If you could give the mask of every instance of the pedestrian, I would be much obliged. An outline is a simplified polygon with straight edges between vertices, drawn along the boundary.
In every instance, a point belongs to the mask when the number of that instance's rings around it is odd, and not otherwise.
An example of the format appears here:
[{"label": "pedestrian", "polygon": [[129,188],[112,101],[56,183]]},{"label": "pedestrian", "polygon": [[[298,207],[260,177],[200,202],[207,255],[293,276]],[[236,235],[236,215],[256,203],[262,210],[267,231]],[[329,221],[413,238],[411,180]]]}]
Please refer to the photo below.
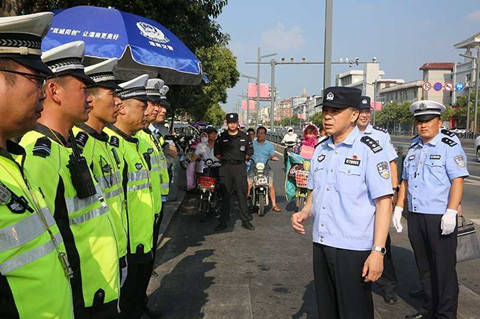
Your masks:
[{"label": "pedestrian", "polygon": [[120,162],[117,166],[122,176],[122,187],[125,195],[128,239],[127,246],[127,276],[121,292],[120,309],[124,318],[139,319],[144,313],[146,290],[151,273],[154,221],[155,216],[153,195],[151,175],[148,164],[139,151],[139,141],[135,134],[144,128],[146,123],[147,96],[145,87],[149,76],[145,74],[120,84],[121,89],[115,93],[122,100],[123,112],[119,114],[114,125],[109,125],[106,131],[110,138],[110,144],[120,158]]},{"label": "pedestrian", "polygon": [[318,312],[318,318],[373,319],[374,313],[371,286],[382,274],[385,251],[385,244],[391,217],[391,199],[392,191],[389,165],[386,153],[380,145],[370,137],[361,134],[355,124],[359,116],[358,106],[360,101],[361,91],[355,88],[341,87],[330,87],[324,90],[323,107],[323,125],[329,137],[320,141],[316,148],[311,162],[308,185],[311,192],[303,209],[291,217],[292,226],[297,233],[305,234],[304,221],[314,215],[313,253],[314,279]]},{"label": "pedestrian", "polygon": [[[52,213],[39,190],[39,180],[34,178],[29,167],[24,166],[25,151],[20,145],[12,141],[35,127],[36,121],[42,111],[42,102],[45,98],[44,84],[48,76],[52,75],[50,69],[42,63],[40,49],[42,37],[48,31],[53,13],[43,12],[29,15],[0,18],[0,41],[2,48],[0,55],[0,202],[0,317],[25,319],[36,318],[73,318],[72,294],[69,280],[72,275],[61,234]],[[17,164],[14,157],[19,159]]]},{"label": "pedestrian", "polygon": [[248,128],[247,133],[249,135],[252,142],[255,140],[255,130],[252,128]]},{"label": "pedestrian", "polygon": [[109,136],[103,131],[106,125],[115,123],[121,108],[121,100],[115,97],[115,91],[118,87],[113,71],[117,64],[118,59],[110,59],[85,68],[85,72],[96,84],[89,85],[90,105],[91,109],[88,119],[85,123],[79,123],[73,130],[76,142],[87,162],[100,188],[111,211],[111,218],[116,234],[116,240],[119,256],[120,276],[121,286],[125,279],[127,270],[126,257],[127,242],[126,223],[126,214],[124,204],[124,196],[121,183],[121,172],[117,169],[118,156],[110,150]]},{"label": "pedestrian", "polygon": [[441,132],[442,121],[440,115],[446,110],[445,106],[437,102],[425,100],[421,100],[413,103],[409,108],[414,117],[418,136],[414,139],[405,158],[402,176],[402,182],[397,205],[394,212],[393,223],[398,225],[401,221],[401,216],[406,200],[408,204],[408,236],[414,252],[416,262],[424,288],[424,303],[418,313],[408,315],[404,318],[456,318],[458,303],[458,282],[456,270],[457,225],[457,215],[463,194],[464,178],[468,176],[466,155],[459,140],[455,140]]},{"label": "pedestrian", "polygon": [[75,41],[54,48],[43,53],[42,60],[49,67],[53,74],[45,84],[46,99],[42,102],[44,109],[35,130],[27,133],[20,142],[27,149],[24,164],[31,171],[58,225],[63,238],[68,258],[74,273],[71,280],[75,318],[116,318],[118,314],[118,302],[120,289],[119,262],[116,234],[110,218],[112,213],[100,188],[75,142],[71,129],[77,123],[86,122],[92,100],[86,86],[96,84],[84,72],[84,66],[81,62],[84,54],[84,41]]},{"label": "pedestrian", "polygon": [[253,146],[254,152],[251,158],[253,165],[250,169],[248,176],[248,188],[247,193],[249,196],[253,185],[253,180],[256,173],[256,169],[255,165],[258,163],[262,163],[265,164],[265,172],[268,178],[269,192],[271,200],[272,206],[272,210],[276,212],[280,212],[281,210],[276,203],[276,198],[274,186],[274,174],[272,169],[268,164],[269,160],[279,160],[275,155],[274,147],[272,143],[266,140],[266,128],[262,126],[257,128],[257,139],[253,142]]},{"label": "pedestrian", "polygon": [[[393,193],[392,202],[393,208],[396,204],[396,201],[398,197],[399,186],[397,164],[397,159],[398,157],[391,141],[390,135],[386,129],[370,124],[371,116],[371,110],[370,97],[362,95],[359,107],[359,117],[357,122],[357,126],[360,132],[376,141],[384,150],[386,152],[390,167]],[[384,269],[381,278],[377,281],[377,285],[383,290],[385,303],[390,304],[394,304],[398,302],[398,297],[396,293],[398,282],[392,257],[391,248],[391,239],[389,233],[386,242],[386,254],[384,258]],[[401,224],[398,224],[397,232],[402,230]]]},{"label": "pedestrian", "polygon": [[218,226],[214,230],[219,231],[226,229],[230,214],[231,202],[233,199],[233,192],[236,192],[238,199],[240,211],[240,217],[242,221],[242,227],[251,230],[255,229],[251,222],[252,217],[249,214],[247,208],[247,173],[245,161],[249,159],[253,152],[252,142],[249,136],[245,133],[239,130],[238,123],[238,113],[229,113],[226,115],[227,129],[218,138],[215,144],[214,151],[214,155],[221,160],[221,166],[219,172],[219,179],[223,200],[223,208]]}]

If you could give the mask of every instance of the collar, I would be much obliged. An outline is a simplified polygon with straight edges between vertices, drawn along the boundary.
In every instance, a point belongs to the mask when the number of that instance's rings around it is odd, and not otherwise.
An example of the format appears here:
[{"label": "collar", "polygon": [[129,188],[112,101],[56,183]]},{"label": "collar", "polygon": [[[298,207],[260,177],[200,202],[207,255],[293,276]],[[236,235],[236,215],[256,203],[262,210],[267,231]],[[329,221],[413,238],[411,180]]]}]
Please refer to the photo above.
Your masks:
[{"label": "collar", "polygon": [[148,130],[150,130],[150,132],[153,132],[151,133],[158,131],[158,130],[154,125],[153,123],[149,125]]},{"label": "collar", "polygon": [[37,124],[34,130],[44,135],[56,143],[59,144],[59,140],[63,146],[70,148],[71,147],[71,143],[64,138],[62,134],[54,130],[49,128],[43,124],[37,123]]},{"label": "collar", "polygon": [[113,125],[108,125],[108,129],[109,128],[113,131],[119,135],[124,139],[129,142],[133,143],[137,143],[138,141],[138,139],[134,137],[130,136],[126,134],[115,126]]},{"label": "collar", "polygon": [[152,132],[148,129],[143,129],[144,132],[149,135],[152,135]]},{"label": "collar", "polygon": [[10,140],[7,140],[6,145],[6,149],[2,148],[0,148],[0,155],[13,161],[15,161],[12,155],[25,155],[25,151],[23,147],[16,143]]},{"label": "collar", "polygon": [[95,138],[104,142],[108,142],[109,138],[107,134],[104,132],[99,133],[95,130],[86,124],[84,123],[80,123],[82,124],[77,125],[77,127],[83,130],[88,134],[94,138]]},{"label": "collar", "polygon": [[[357,126],[355,126],[351,133],[348,136],[344,141],[337,145],[345,144],[351,146],[352,146],[356,139],[360,133],[360,132]],[[329,137],[327,144],[331,149],[335,149],[335,145],[333,141],[333,137]]]},{"label": "collar", "polygon": [[369,123],[366,128],[364,132],[362,133],[367,134],[371,134],[373,130],[373,125]]},{"label": "collar", "polygon": [[[437,135],[429,142],[425,144],[429,144],[433,146],[437,146],[436,145],[440,139],[441,137],[440,131],[439,133],[438,131]],[[422,139],[421,138],[420,136],[419,139],[419,145],[423,147],[425,145]]]}]

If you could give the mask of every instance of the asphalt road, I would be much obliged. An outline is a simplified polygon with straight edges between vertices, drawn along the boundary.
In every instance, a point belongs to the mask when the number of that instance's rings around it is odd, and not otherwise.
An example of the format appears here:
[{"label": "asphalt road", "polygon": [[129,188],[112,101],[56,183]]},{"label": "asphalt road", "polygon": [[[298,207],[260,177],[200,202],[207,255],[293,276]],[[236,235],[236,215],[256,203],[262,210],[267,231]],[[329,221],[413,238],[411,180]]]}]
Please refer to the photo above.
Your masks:
[{"label": "asphalt road", "polygon": [[[311,221],[307,223],[307,236],[302,236],[291,231],[290,216],[295,210],[294,205],[285,202],[283,187],[284,179],[282,161],[273,162],[278,204],[282,210],[279,214],[268,210],[266,217],[254,216],[255,231],[247,231],[240,226],[237,213],[233,214],[227,231],[217,233],[213,231],[218,220],[212,219],[204,223],[200,222],[197,210],[197,198],[191,194],[187,196],[166,232],[158,251],[155,270],[157,275],[151,280],[148,291],[150,298],[150,307],[162,311],[165,319],[224,318],[259,318],[316,318],[316,305],[314,297],[312,265]],[[401,299],[397,305],[386,305],[376,288],[374,295],[376,319],[386,318],[393,319],[402,318],[419,304],[418,300],[410,298],[408,292],[419,284],[413,256],[406,233],[406,224],[404,219],[404,232],[399,234],[392,230],[393,256],[400,284],[398,291]],[[458,318],[467,319],[479,318],[478,312],[480,301],[480,259],[457,265],[460,285],[460,304]],[[478,209],[478,186],[468,185],[466,193],[469,198],[463,202],[470,215],[475,201],[471,196],[475,194]]]}]

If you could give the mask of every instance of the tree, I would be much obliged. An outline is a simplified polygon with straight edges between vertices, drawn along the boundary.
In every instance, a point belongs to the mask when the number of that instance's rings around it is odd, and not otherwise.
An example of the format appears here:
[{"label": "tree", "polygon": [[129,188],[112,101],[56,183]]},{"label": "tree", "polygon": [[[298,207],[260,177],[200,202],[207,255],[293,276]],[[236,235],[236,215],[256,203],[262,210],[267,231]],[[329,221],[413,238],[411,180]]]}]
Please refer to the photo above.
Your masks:
[{"label": "tree", "polygon": [[323,128],[323,117],[322,112],[318,112],[316,113],[310,117],[310,121],[314,124],[320,129],[322,126]]},{"label": "tree", "polygon": [[203,120],[215,126],[220,126],[223,124],[225,117],[225,113],[222,109],[218,103],[213,105],[207,110],[203,119]]},{"label": "tree", "polygon": [[397,123],[406,124],[410,124],[413,122],[413,118],[409,110],[410,103],[405,103],[401,104],[397,102],[393,102],[388,104],[384,106],[382,110],[375,113],[375,120],[376,124],[383,126],[387,128],[393,127]]}]

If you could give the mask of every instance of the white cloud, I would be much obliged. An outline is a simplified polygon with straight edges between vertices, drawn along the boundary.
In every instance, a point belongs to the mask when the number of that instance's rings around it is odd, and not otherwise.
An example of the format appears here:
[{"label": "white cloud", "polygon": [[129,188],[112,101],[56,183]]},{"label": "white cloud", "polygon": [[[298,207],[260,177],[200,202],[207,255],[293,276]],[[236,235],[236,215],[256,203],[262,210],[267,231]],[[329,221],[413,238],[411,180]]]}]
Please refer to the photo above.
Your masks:
[{"label": "white cloud", "polygon": [[287,29],[287,27],[283,23],[279,23],[274,27],[265,31],[261,34],[262,45],[265,49],[270,50],[278,51],[290,49],[299,49],[304,46],[305,42],[301,29],[297,26],[293,26]]},{"label": "white cloud", "polygon": [[472,12],[467,15],[467,18],[471,20],[475,20],[480,19],[480,10]]}]

